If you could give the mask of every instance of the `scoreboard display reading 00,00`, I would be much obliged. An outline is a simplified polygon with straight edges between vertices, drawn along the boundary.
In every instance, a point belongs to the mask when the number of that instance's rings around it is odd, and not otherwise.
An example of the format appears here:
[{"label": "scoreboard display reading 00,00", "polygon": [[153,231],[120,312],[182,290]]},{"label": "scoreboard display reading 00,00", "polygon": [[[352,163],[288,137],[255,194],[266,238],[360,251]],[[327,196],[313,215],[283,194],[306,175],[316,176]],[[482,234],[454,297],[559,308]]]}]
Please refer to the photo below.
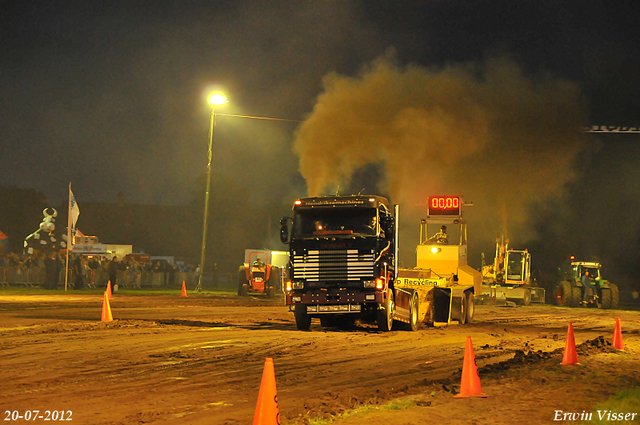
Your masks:
[{"label": "scoreboard display reading 00,00", "polygon": [[460,216],[460,197],[430,197],[429,202],[428,215],[431,216],[443,215],[448,216]]}]

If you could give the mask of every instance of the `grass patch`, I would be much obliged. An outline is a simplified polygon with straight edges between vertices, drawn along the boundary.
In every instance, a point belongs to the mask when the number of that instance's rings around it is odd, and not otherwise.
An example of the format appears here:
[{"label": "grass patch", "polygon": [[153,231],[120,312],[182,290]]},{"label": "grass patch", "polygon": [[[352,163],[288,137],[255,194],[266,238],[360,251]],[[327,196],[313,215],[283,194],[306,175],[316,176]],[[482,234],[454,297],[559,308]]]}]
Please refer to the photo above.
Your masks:
[{"label": "grass patch", "polygon": [[[614,422],[623,424],[638,423],[640,420],[639,415],[635,415],[634,419],[630,421],[631,415],[628,420],[624,420],[624,415],[628,413],[640,413],[638,406],[640,406],[640,387],[634,387],[620,391],[617,395],[613,396],[606,401],[595,406],[591,411],[593,415],[591,421],[584,421],[582,423],[599,425],[610,424]],[[606,415],[609,413],[617,415],[616,420],[611,416]],[[622,419],[618,415],[622,413]],[[602,419],[599,418],[602,414]],[[600,410],[600,416],[598,413]]]},{"label": "grass patch", "polygon": [[364,416],[372,412],[377,411],[402,410],[415,406],[415,402],[411,400],[394,400],[380,406],[375,406],[368,404],[362,405],[344,412],[344,413],[328,418],[308,419],[308,425],[328,425],[339,419],[345,419],[351,417],[359,417]]},{"label": "grass patch", "polygon": [[[15,286],[7,287],[0,287],[0,295],[69,295],[73,294],[86,295],[102,295],[106,288],[101,287],[92,289],[87,288],[77,291],[70,287],[66,292],[64,289],[64,283],[62,288],[53,290],[49,290],[42,287],[19,287]],[[137,296],[160,295],[181,295],[181,288],[174,288],[123,288],[118,290],[117,294]],[[212,295],[236,295],[236,292],[228,290],[202,290],[197,294]],[[189,289],[187,292],[191,295],[193,292]]]}]

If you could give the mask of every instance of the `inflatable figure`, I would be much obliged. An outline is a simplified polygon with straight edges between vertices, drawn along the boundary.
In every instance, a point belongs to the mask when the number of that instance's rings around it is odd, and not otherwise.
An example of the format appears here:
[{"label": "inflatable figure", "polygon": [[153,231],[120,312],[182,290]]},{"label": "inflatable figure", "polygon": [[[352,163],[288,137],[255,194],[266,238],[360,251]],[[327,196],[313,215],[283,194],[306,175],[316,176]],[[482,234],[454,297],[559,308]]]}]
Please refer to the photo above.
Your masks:
[{"label": "inflatable figure", "polygon": [[54,232],[56,228],[55,223],[55,219],[57,216],[57,211],[52,207],[53,214],[48,213],[49,208],[45,208],[43,211],[44,219],[40,224],[39,229],[25,238],[24,245],[24,254],[34,254],[36,251],[47,255],[54,251],[57,251],[61,249],[66,249],[67,245],[67,236],[65,233],[58,238]]}]

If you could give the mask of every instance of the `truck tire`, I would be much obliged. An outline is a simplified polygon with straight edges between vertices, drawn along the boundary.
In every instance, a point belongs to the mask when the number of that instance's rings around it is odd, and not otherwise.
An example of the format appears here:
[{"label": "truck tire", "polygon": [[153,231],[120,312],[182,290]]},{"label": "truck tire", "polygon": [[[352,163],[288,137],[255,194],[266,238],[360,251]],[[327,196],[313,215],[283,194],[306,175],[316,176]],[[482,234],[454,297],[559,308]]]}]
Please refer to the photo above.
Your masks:
[{"label": "truck tire", "polygon": [[529,306],[531,303],[531,292],[529,288],[524,288],[523,305],[525,306]]},{"label": "truck tire", "polygon": [[391,289],[387,289],[387,298],[383,305],[381,309],[376,312],[376,320],[378,329],[382,331],[390,331],[392,327],[393,323],[393,316],[394,306],[393,293]]},{"label": "truck tire", "polygon": [[419,302],[417,294],[414,294],[411,300],[409,311],[409,321],[410,319],[409,328],[410,331],[417,331],[419,327]]},{"label": "truck tire", "polygon": [[295,305],[294,313],[296,324],[298,330],[309,330],[311,322],[311,317],[307,313],[305,305]]},{"label": "truck tire", "polygon": [[556,290],[555,295],[556,301],[558,305],[566,307],[570,307],[572,303],[572,291],[570,282],[566,281],[561,281]]},{"label": "truck tire", "polygon": [[243,296],[247,295],[247,293],[244,287],[244,285],[248,285],[248,282],[246,278],[246,274],[245,267],[241,266],[238,273],[238,290],[237,295],[239,296]]},{"label": "truck tire", "polygon": [[467,294],[463,293],[461,298],[460,301],[460,311],[459,324],[463,325],[467,323],[467,317],[468,305]]},{"label": "truck tire", "polygon": [[582,301],[582,292],[583,288],[576,286],[572,286],[571,289],[572,293],[571,302],[571,307],[579,307]]},{"label": "truck tire", "polygon": [[466,308],[467,306],[466,313],[466,322],[467,324],[472,323],[474,318],[475,312],[475,296],[473,292],[469,291],[466,294]]}]

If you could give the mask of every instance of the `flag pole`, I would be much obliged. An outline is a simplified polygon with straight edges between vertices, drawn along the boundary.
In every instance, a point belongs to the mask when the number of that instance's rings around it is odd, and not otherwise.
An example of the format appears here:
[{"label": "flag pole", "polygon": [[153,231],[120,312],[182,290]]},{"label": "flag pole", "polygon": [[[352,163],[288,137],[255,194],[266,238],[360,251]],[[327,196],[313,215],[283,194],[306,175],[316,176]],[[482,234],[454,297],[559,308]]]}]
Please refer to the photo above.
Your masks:
[{"label": "flag pole", "polygon": [[68,220],[67,243],[66,257],[65,274],[65,291],[67,291],[68,285],[69,258],[69,252],[71,244],[71,224],[72,220],[71,215],[71,181],[69,184],[69,190],[68,213]]}]

